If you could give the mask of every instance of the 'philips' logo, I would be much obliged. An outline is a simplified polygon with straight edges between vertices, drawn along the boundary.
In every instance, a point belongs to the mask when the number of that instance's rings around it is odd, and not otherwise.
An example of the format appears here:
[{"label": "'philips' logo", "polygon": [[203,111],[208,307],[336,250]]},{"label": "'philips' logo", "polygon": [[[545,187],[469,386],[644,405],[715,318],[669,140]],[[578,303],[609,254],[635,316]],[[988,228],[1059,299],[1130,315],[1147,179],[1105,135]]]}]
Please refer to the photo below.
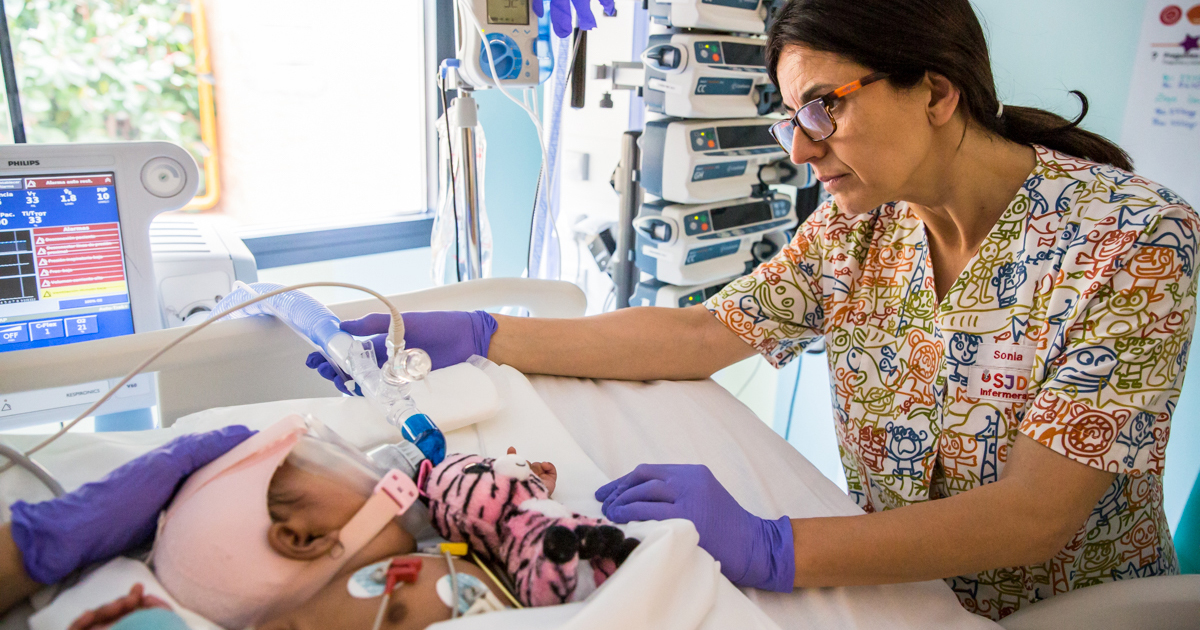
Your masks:
[{"label": "'philips' logo", "polygon": [[8,160],[8,166],[36,166],[40,165],[40,160]]}]

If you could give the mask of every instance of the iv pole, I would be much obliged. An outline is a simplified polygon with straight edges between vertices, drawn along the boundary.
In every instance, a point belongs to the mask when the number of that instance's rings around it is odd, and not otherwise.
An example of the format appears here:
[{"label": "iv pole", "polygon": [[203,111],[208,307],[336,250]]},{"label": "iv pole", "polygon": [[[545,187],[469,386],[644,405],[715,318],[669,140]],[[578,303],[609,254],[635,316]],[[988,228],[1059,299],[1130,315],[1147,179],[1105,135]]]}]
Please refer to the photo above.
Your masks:
[{"label": "iv pole", "polygon": [[465,193],[464,210],[466,237],[466,280],[478,279],[483,277],[478,185],[478,172],[475,131],[477,122],[478,108],[471,89],[461,85],[458,89],[458,94],[451,104],[450,118],[452,129],[457,130],[448,141],[458,143],[458,151],[462,161]]},{"label": "iv pole", "polygon": [[0,65],[2,65],[7,100],[12,128],[14,143],[27,143],[22,111],[19,97],[18,84],[13,55],[7,17],[3,1],[0,0],[0,30]]}]

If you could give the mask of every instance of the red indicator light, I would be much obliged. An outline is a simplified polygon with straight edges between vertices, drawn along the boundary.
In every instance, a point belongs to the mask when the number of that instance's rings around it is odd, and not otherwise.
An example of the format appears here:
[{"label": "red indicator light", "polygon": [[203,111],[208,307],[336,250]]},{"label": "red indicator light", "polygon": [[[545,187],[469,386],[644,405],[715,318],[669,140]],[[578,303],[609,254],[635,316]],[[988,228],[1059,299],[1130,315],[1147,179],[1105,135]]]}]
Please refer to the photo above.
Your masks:
[{"label": "red indicator light", "polygon": [[707,145],[710,149],[711,148],[715,147],[715,143],[713,140],[709,140],[707,143]]},{"label": "red indicator light", "polygon": [[720,56],[716,54],[713,55],[713,60],[719,62],[720,60]]},{"label": "red indicator light", "polygon": [[709,230],[708,229],[708,224],[706,223],[704,223],[701,225],[701,229],[705,231]]}]

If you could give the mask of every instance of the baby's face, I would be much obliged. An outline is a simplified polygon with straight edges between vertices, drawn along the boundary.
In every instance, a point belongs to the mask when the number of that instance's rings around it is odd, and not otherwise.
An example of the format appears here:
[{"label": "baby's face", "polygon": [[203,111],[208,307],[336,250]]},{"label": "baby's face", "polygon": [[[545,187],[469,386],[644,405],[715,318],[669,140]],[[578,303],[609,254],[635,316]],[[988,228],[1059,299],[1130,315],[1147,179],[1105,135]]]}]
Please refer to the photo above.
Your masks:
[{"label": "baby's face", "polygon": [[[275,551],[286,557],[299,560],[313,560],[331,551],[337,544],[337,533],[365,505],[367,498],[346,483],[310,472],[286,462],[274,474],[268,492],[268,508],[273,524],[268,534],[269,542]],[[415,540],[392,520],[358,555],[410,553],[415,549]]]}]

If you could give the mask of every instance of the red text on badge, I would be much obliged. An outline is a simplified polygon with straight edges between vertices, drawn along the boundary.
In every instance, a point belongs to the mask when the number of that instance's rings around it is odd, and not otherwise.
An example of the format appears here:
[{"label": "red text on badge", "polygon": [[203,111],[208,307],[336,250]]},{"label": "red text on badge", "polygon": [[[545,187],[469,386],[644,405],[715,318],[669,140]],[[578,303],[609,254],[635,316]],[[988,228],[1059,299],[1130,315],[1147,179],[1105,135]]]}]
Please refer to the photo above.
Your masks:
[{"label": "red text on badge", "polygon": [[967,397],[994,400],[1020,403],[1027,401],[1030,375],[1030,369],[1001,368],[982,366],[976,366],[971,368],[969,372]]}]

